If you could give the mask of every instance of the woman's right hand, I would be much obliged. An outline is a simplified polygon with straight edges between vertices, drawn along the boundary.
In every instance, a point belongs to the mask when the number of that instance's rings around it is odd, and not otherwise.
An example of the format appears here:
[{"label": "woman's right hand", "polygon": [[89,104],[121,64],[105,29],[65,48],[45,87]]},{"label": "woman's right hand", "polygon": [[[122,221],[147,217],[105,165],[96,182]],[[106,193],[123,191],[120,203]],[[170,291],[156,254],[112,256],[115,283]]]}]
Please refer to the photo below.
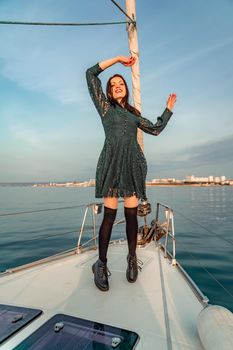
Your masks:
[{"label": "woman's right hand", "polygon": [[136,61],[136,57],[132,56],[129,57],[125,56],[118,56],[118,62],[122,64],[127,67],[132,66]]}]

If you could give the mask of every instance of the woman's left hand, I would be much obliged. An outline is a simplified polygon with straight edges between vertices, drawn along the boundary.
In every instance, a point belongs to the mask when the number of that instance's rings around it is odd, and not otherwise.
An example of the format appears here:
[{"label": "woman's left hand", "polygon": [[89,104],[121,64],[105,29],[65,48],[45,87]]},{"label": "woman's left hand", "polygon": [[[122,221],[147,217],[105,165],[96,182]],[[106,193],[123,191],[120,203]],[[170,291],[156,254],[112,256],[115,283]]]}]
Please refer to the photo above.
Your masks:
[{"label": "woman's left hand", "polygon": [[176,95],[177,94],[174,93],[170,94],[168,99],[167,102],[167,108],[170,110],[172,110],[174,106],[174,105],[176,102]]}]

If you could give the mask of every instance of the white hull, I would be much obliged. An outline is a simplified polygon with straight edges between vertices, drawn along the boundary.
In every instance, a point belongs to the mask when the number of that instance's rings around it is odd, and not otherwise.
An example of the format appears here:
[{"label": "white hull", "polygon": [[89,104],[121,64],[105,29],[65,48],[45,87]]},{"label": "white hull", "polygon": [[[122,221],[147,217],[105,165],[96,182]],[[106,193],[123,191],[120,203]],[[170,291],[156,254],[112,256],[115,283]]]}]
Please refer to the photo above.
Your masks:
[{"label": "white hull", "polygon": [[41,309],[44,313],[3,344],[0,350],[12,349],[24,339],[55,314],[62,313],[134,331],[139,335],[140,339],[135,349],[157,349],[161,350],[174,349],[203,349],[197,333],[197,318],[203,306],[194,293],[176,266],[172,266],[170,260],[164,258],[161,249],[156,246],[155,242],[151,242],[144,248],[138,249],[138,258],[143,261],[143,267],[136,282],[132,284],[128,283],[125,276],[127,248],[126,241],[110,245],[108,256],[108,266],[112,274],[110,278],[110,289],[107,293],[99,291],[94,285],[91,265],[97,260],[97,250],[90,250],[78,255],[74,254],[62,258],[56,261],[49,262],[22,270],[8,275],[3,275],[0,279],[0,303]]}]

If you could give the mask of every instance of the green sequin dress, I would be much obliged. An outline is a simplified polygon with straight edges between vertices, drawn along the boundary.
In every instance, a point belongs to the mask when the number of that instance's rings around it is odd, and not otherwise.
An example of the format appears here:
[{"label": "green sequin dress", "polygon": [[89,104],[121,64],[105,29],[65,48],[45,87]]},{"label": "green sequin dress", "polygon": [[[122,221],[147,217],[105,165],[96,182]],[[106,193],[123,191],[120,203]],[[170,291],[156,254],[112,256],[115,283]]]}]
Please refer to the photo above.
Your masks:
[{"label": "green sequin dress", "polygon": [[98,161],[96,172],[96,198],[109,197],[127,197],[135,195],[141,199],[146,199],[146,192],[145,183],[147,171],[147,164],[143,153],[137,141],[137,128],[141,129],[145,132],[157,136],[165,127],[172,114],[170,110],[166,108],[162,115],[157,118],[157,122],[154,124],[147,119],[132,113],[116,104],[111,104],[108,100],[103,92],[100,79],[97,77],[102,71],[98,63],[86,71],[86,75],[88,87],[91,97],[98,112],[101,117],[102,122],[106,136],[103,148]]}]

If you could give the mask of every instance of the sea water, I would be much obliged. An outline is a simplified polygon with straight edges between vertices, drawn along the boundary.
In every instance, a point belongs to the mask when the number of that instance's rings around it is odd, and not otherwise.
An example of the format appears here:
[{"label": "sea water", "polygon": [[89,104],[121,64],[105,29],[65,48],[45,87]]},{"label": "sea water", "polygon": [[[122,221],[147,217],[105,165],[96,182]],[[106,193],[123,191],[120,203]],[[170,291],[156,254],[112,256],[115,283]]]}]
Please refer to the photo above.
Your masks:
[{"label": "sea water", "polygon": [[[148,197],[153,209],[147,221],[148,225],[155,216],[156,203],[161,202],[173,208],[177,249],[176,254],[177,260],[183,266],[205,295],[210,299],[210,303],[226,306],[233,311],[233,276],[232,272],[233,260],[233,220],[232,216],[233,208],[233,187],[226,186],[204,187],[191,187],[187,186],[173,187],[160,187],[156,186],[147,188]],[[94,198],[94,188],[56,187],[35,187],[22,185],[20,186],[0,186],[0,271],[63,251],[74,247],[77,243],[80,228],[85,210],[85,205],[92,202],[102,202]],[[90,238],[92,230],[92,217],[90,212],[87,217],[84,233],[84,240]],[[124,224],[114,227],[112,238],[125,238],[125,228]],[[123,218],[123,204],[119,204],[118,219]],[[101,223],[102,214],[97,216],[97,226]],[[138,224],[143,225],[141,217]],[[15,214],[13,215],[2,216],[2,214]],[[28,212],[24,214],[17,214],[20,212]]]}]

